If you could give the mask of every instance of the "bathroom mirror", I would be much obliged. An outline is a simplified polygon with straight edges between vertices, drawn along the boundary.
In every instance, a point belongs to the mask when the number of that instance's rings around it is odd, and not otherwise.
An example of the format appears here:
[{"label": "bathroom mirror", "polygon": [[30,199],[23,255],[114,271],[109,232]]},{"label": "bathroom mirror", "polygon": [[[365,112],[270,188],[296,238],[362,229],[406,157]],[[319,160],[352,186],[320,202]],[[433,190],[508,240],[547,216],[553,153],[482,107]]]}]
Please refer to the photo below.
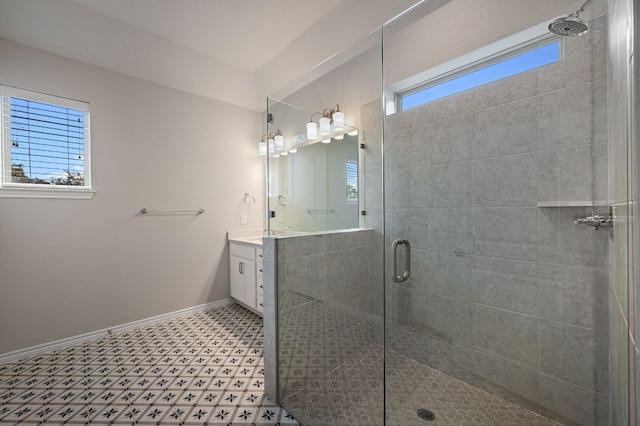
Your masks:
[{"label": "bathroom mirror", "polygon": [[268,185],[269,207],[272,216],[269,220],[269,228],[272,235],[291,235],[301,233],[357,228],[359,222],[358,163],[358,135],[344,134],[342,139],[331,138],[329,143],[316,142],[304,145],[287,154],[277,157],[269,156]]}]

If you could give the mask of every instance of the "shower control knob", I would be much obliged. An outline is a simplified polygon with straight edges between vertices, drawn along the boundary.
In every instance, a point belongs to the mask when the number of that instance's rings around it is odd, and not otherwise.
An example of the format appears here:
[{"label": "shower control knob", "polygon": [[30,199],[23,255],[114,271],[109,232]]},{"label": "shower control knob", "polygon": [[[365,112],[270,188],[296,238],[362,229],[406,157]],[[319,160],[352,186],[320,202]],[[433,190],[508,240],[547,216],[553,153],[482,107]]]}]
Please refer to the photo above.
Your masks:
[{"label": "shower control knob", "polygon": [[605,216],[596,215],[592,216],[589,216],[584,218],[578,219],[573,222],[576,224],[583,224],[589,226],[593,226],[595,231],[602,225],[609,226],[612,224],[612,216]]}]

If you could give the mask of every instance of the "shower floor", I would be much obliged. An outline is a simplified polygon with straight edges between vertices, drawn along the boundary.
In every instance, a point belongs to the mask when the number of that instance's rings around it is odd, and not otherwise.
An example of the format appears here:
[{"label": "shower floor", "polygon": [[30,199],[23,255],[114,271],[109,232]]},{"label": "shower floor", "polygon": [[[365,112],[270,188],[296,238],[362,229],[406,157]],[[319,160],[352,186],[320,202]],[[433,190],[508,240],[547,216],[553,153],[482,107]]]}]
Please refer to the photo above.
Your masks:
[{"label": "shower floor", "polygon": [[[405,426],[444,425],[502,425],[506,426],[535,425],[561,425],[557,422],[497,397],[394,352],[389,352],[387,358],[387,391],[388,424]],[[329,375],[306,388],[284,399],[281,404],[303,425],[316,426],[352,425],[357,426],[381,425],[383,417],[382,399],[383,379],[380,369],[382,362],[383,352],[380,346],[372,345],[358,356],[332,371]],[[425,407],[435,413],[435,420],[428,422],[418,417],[417,410]]]}]

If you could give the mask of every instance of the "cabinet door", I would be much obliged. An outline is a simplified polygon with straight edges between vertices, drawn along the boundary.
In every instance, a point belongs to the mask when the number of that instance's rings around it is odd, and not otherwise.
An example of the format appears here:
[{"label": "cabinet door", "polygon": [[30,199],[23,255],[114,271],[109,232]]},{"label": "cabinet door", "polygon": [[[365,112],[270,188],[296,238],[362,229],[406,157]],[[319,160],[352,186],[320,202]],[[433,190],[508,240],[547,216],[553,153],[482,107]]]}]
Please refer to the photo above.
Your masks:
[{"label": "cabinet door", "polygon": [[235,256],[231,256],[231,264],[230,295],[234,298],[255,310],[256,304],[256,282],[255,261],[249,260]]},{"label": "cabinet door", "polygon": [[261,256],[256,263],[256,311],[262,314],[264,306],[263,287],[263,264]]},{"label": "cabinet door", "polygon": [[240,301],[244,300],[244,289],[245,287],[243,274],[241,274],[241,270],[242,266],[241,263],[245,260],[236,256],[231,256],[230,273],[230,296]]},{"label": "cabinet door", "polygon": [[242,268],[244,280],[244,300],[242,300],[245,304],[253,309],[256,309],[256,263],[257,262],[243,259],[243,266]]}]

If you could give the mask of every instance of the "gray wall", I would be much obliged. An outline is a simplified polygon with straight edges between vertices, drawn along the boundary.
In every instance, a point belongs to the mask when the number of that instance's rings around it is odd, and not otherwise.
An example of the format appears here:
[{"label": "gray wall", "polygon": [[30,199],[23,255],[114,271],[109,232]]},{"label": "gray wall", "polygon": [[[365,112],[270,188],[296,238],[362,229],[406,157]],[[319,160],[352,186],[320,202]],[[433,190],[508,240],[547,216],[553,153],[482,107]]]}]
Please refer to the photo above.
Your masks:
[{"label": "gray wall", "polygon": [[[586,36],[566,40],[564,60],[554,64],[387,117],[384,136],[385,158],[386,247],[397,237],[409,238],[412,245],[412,278],[402,285],[389,283],[387,319],[392,321],[387,337],[390,348],[497,395],[570,424],[608,424],[608,338],[607,279],[609,232],[572,224],[575,219],[592,214],[592,208],[567,206],[606,199],[606,18],[597,19]],[[365,178],[367,225],[381,230],[380,168],[379,154],[380,138],[371,132],[366,135]],[[362,107],[361,117],[373,120],[365,128],[376,128],[378,101]]]},{"label": "gray wall", "polygon": [[[96,192],[92,200],[68,200],[0,198],[0,354],[226,298],[229,294],[226,230],[241,229],[240,214],[248,215],[250,229],[263,229],[264,181],[263,158],[256,155],[262,119],[258,113],[154,84],[0,39],[0,83],[87,101],[91,104],[93,182]],[[185,209],[204,208],[207,212],[200,216],[142,216],[137,213],[143,206],[152,209]],[[255,205],[248,209],[242,202],[245,191],[257,197]]]}]

